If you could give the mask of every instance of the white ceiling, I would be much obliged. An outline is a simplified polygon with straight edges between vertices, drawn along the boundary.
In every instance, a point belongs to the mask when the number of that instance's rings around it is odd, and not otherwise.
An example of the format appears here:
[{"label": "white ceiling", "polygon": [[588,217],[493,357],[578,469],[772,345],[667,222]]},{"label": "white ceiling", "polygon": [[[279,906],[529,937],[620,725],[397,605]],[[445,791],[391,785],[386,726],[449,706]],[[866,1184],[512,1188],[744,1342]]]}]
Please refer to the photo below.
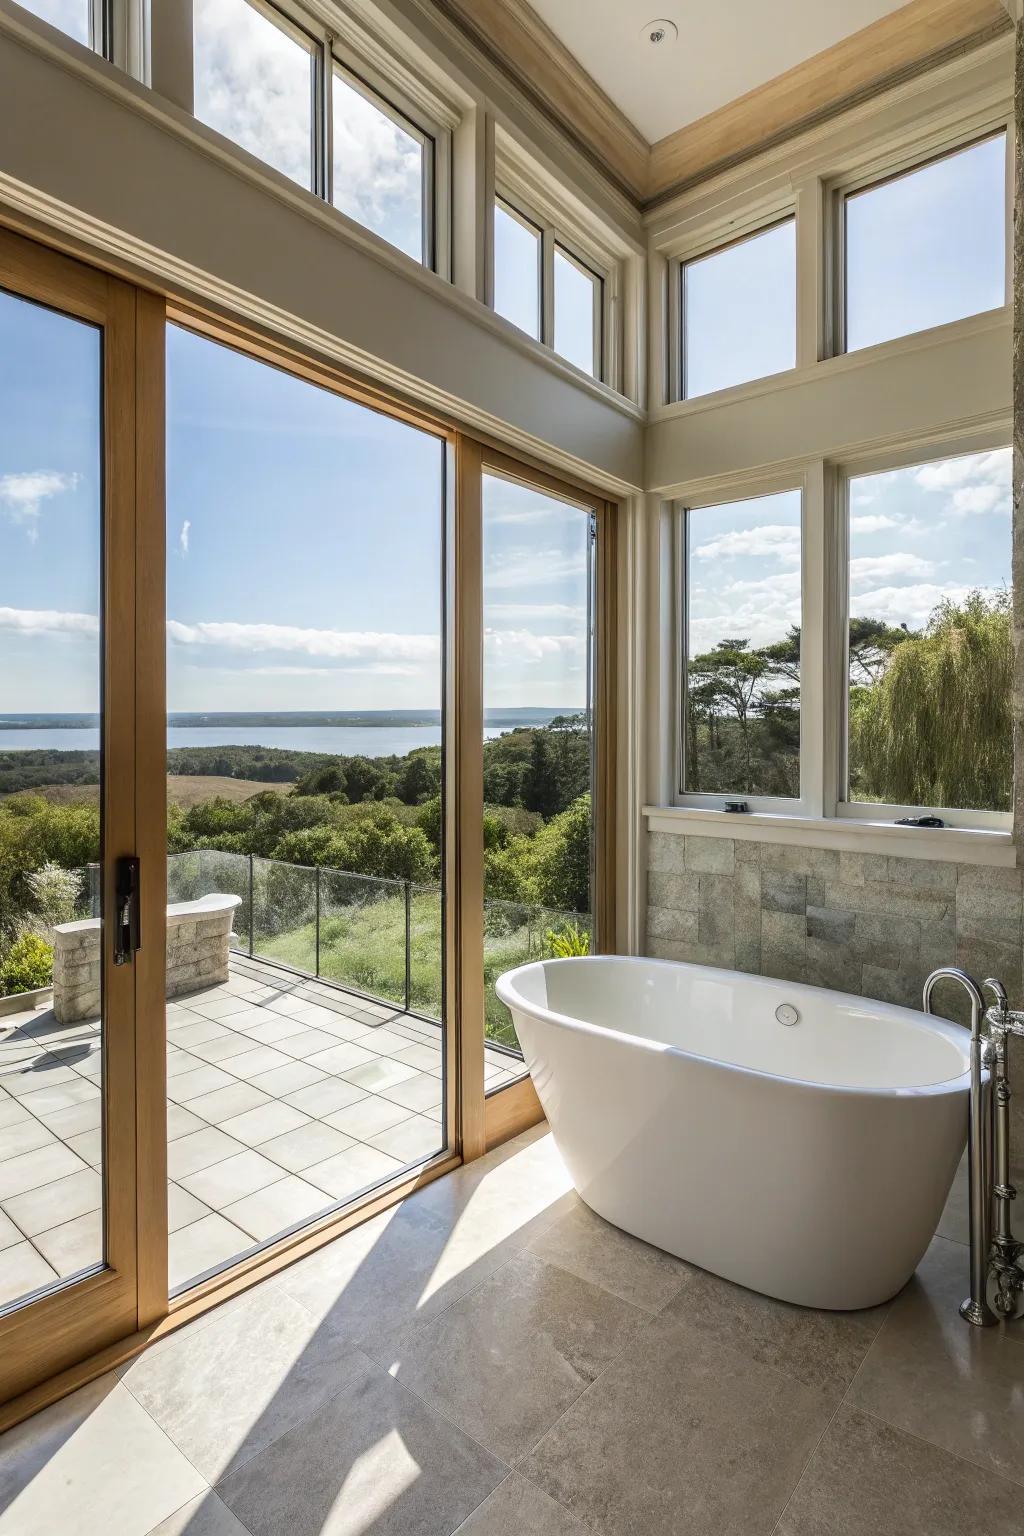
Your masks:
[{"label": "white ceiling", "polygon": [[[532,6],[649,142],[657,140],[713,111],[901,7],[905,0],[531,0]],[[671,19],[679,29],[678,41],[652,46],[646,39],[645,23],[657,18]]]}]

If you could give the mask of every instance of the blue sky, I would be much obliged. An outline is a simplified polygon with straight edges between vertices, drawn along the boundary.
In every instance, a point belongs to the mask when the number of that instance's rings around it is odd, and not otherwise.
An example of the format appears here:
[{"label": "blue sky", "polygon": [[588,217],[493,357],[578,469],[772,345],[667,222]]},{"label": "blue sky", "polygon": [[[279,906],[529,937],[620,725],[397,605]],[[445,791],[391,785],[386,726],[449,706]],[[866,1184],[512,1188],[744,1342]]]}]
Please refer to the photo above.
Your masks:
[{"label": "blue sky", "polygon": [[[441,440],[173,327],[168,331],[168,697],[171,710],[437,708],[440,700],[440,616],[444,450]],[[93,711],[98,698],[99,483],[99,338],[96,330],[6,295],[0,298],[0,710]],[[488,480],[485,498],[486,677],[488,706],[579,706],[585,702],[586,520],[585,512],[499,480]]]}]

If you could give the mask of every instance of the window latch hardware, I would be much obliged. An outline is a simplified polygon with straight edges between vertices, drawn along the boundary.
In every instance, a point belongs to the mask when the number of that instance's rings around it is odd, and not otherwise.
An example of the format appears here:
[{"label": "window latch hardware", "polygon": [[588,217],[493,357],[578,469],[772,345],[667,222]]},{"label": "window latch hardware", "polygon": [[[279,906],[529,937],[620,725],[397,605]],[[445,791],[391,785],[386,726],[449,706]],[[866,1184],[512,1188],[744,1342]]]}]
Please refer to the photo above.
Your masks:
[{"label": "window latch hardware", "polygon": [[925,816],[897,818],[895,825],[929,829],[942,828],[946,825],[940,817],[929,815]]},{"label": "window latch hardware", "polygon": [[727,800],[724,805],[725,812],[735,814],[742,814],[748,812],[748,806],[746,802],[741,800]]}]

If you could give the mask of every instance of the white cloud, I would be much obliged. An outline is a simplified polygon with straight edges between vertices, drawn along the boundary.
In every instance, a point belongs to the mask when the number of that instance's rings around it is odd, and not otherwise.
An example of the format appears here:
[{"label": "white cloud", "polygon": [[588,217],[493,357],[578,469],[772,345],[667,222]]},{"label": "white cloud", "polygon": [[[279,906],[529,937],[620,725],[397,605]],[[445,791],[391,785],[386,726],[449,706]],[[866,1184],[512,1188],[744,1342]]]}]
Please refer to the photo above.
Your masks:
[{"label": "white cloud", "polygon": [[179,536],[179,546],[180,552],[183,557],[187,557],[189,552],[190,540],[191,521],[186,518],[182,524]]},{"label": "white cloud", "polygon": [[568,552],[558,549],[539,550],[519,547],[496,554],[487,560],[484,575],[485,591],[504,590],[550,584],[568,578],[582,575],[586,568],[586,559],[584,550]]},{"label": "white cloud", "polygon": [[[893,625],[906,624],[912,629],[919,629],[925,625],[934,609],[945,599],[960,604],[975,588],[960,585],[940,586],[929,582],[905,586],[885,586],[859,593],[851,606],[854,614],[882,619]],[[986,595],[994,597],[999,589],[990,587],[981,589]]]},{"label": "white cloud", "polygon": [[585,638],[579,635],[537,635],[525,630],[504,630],[486,629],[485,634],[485,651],[492,661],[499,663],[537,663],[554,656],[575,657],[585,653],[586,645]]},{"label": "white cloud", "polygon": [[38,539],[38,526],[44,502],[61,493],[76,488],[80,478],[77,473],[38,470],[29,472],[11,473],[0,476],[0,501],[6,505],[10,519],[14,523],[25,527],[27,536],[32,543]]},{"label": "white cloud", "polygon": [[918,556],[903,552],[896,552],[887,555],[858,558],[850,561],[850,587],[858,587],[864,584],[901,577],[923,577],[933,574],[935,568],[932,563]]},{"label": "white cloud", "polygon": [[752,557],[775,558],[784,564],[800,564],[800,528],[792,525],[762,525],[748,530],[731,530],[694,547],[693,554],[698,559]]},{"label": "white cloud", "polygon": [[487,604],[487,617],[491,619],[500,619],[521,622],[547,620],[560,620],[583,623],[587,614],[584,606],[565,603],[501,602]]},{"label": "white cloud", "polygon": [[963,456],[920,466],[913,472],[916,483],[926,490],[946,494],[946,510],[957,516],[984,515],[994,513],[1009,516],[1011,511],[1012,491],[1012,452],[1009,447],[980,454]]},{"label": "white cloud", "polygon": [[421,662],[436,659],[440,651],[439,636],[377,632],[343,631],[261,623],[242,623],[226,621],[203,621],[189,625],[172,619],[167,622],[168,637],[175,644],[187,647],[217,647],[233,651],[253,653],[266,652],[293,653],[356,662]]},{"label": "white cloud", "polygon": [[851,531],[863,534],[870,534],[904,526],[903,521],[884,514],[864,514],[852,516],[850,521]]},{"label": "white cloud", "polygon": [[94,637],[99,634],[99,622],[97,616],[82,613],[47,610],[16,609],[9,607],[0,607],[0,630],[28,634],[68,635]]}]

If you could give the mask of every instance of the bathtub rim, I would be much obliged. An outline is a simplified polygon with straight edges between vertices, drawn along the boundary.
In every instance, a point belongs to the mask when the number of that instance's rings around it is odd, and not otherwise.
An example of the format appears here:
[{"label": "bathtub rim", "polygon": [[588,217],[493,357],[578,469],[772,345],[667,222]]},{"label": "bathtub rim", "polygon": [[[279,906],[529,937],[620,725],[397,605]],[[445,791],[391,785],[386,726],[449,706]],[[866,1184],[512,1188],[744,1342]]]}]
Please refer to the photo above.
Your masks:
[{"label": "bathtub rim", "polygon": [[[952,1096],[967,1093],[970,1087],[969,1030],[941,1016],[827,988],[690,962],[666,960],[641,956],[597,955],[530,961],[501,974],[495,981],[496,995],[507,1008],[525,1013],[557,1028],[619,1041],[659,1057],[665,1054],[808,1091],[840,1095],[912,1098]],[[578,967],[595,961],[625,966],[687,971],[701,975],[772,982],[784,987],[828,995],[840,1001],[859,1006],[874,1002],[885,1011],[908,1017],[917,1028],[924,1027],[954,1043],[964,1060],[964,1071],[957,1076],[933,1083],[905,1085],[838,1084],[794,1077],[732,1062],[601,1025],[535,1004],[519,994],[514,984],[521,974],[544,967]]]}]

